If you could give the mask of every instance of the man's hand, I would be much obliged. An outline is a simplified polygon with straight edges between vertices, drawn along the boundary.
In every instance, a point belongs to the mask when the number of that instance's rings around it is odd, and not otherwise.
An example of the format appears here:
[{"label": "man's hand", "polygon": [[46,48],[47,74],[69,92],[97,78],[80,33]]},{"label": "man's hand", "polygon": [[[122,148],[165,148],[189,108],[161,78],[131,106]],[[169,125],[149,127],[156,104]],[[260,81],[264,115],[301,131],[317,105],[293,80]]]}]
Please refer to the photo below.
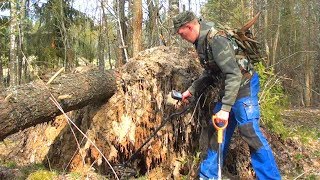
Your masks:
[{"label": "man's hand", "polygon": [[223,123],[225,124],[227,120],[228,122],[229,116],[229,112],[222,110],[219,111],[219,112],[215,114],[216,118],[215,117],[215,121],[218,125],[218,123]]},{"label": "man's hand", "polygon": [[192,95],[188,89],[187,91],[183,92],[182,95],[182,101],[185,103],[189,103],[188,98],[192,97]]}]

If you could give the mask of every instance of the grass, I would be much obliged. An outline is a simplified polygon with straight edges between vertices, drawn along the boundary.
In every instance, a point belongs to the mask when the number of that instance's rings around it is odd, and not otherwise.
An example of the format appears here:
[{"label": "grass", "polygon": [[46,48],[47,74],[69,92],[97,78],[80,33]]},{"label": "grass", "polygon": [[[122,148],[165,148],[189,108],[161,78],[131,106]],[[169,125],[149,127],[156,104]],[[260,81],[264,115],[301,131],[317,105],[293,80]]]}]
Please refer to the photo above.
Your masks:
[{"label": "grass", "polygon": [[4,164],[4,166],[8,168],[16,168],[17,166],[16,162],[10,161]]}]

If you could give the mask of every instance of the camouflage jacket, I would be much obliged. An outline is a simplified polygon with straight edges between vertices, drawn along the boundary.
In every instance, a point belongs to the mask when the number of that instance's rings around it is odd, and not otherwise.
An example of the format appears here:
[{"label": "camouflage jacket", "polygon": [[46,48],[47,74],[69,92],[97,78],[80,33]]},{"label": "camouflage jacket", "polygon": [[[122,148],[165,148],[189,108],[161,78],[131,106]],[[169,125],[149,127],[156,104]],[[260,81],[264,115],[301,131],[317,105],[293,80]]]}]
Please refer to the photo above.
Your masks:
[{"label": "camouflage jacket", "polygon": [[222,109],[229,112],[236,99],[242,97],[250,95],[250,90],[248,84],[250,78],[243,76],[242,70],[240,67],[243,62],[236,60],[235,49],[235,45],[231,40],[224,36],[217,34],[212,25],[208,23],[201,23],[200,34],[198,38],[194,44],[198,54],[201,64],[204,68],[202,75],[196,80],[192,84],[188,89],[192,95],[196,95],[211,85],[219,87],[221,91],[220,93],[222,105]]}]

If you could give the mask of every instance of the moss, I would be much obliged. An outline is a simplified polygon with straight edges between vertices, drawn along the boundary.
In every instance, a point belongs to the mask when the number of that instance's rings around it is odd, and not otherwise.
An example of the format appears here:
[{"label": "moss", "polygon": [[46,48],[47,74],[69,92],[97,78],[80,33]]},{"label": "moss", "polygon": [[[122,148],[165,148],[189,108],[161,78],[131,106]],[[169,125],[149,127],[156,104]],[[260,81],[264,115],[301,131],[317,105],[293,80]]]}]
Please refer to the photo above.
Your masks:
[{"label": "moss", "polygon": [[49,171],[45,170],[38,170],[38,171],[31,173],[27,178],[27,180],[50,180],[56,178],[58,177],[56,176],[58,176],[56,172]]}]

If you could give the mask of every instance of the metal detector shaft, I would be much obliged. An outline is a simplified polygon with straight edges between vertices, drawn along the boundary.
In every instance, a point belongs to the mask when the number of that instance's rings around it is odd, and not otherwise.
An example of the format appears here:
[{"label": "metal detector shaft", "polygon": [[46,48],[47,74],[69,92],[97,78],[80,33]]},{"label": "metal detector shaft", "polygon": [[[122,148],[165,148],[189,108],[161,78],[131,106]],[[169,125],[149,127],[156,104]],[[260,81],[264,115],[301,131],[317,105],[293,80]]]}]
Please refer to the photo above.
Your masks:
[{"label": "metal detector shaft", "polygon": [[219,145],[218,148],[218,180],[221,180],[222,176],[222,166],[223,162],[222,151],[223,133],[224,129],[227,127],[228,123],[228,121],[227,121],[221,126],[217,125],[215,121],[216,117],[214,114],[212,117],[212,122],[214,126],[217,131],[218,135],[217,136],[217,141]]},{"label": "metal detector shaft", "polygon": [[218,180],[221,180],[222,176],[222,145],[223,144],[219,143],[218,156]]}]

